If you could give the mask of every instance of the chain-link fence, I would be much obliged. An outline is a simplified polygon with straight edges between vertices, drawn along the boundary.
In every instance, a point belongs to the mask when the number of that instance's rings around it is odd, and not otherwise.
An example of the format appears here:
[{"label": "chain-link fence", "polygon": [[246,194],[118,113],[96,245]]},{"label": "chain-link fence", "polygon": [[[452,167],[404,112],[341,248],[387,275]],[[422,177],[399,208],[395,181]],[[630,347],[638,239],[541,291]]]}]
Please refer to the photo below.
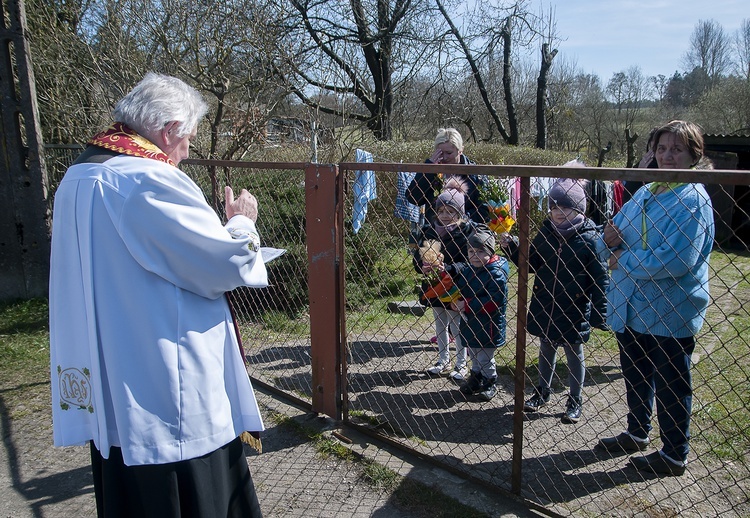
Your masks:
[{"label": "chain-link fence", "polygon": [[[617,178],[630,181],[677,180],[658,170],[565,169],[544,167],[498,166],[455,167],[455,173],[489,175],[508,199],[509,216],[517,220],[509,234],[519,237],[520,257],[509,264],[506,343],[494,351],[497,393],[488,400],[461,392],[461,383],[425,372],[438,361],[433,311],[418,301],[423,276],[415,267],[415,253],[421,238],[401,196],[412,175],[405,171],[434,172],[434,166],[344,163],[337,166],[191,161],[181,167],[199,183],[221,214],[216,188],[226,183],[252,191],[260,201],[259,229],[265,246],[288,249],[286,254],[268,264],[270,287],[260,290],[239,290],[233,295],[252,377],[352,426],[429,458],[465,478],[518,495],[542,511],[566,515],[669,516],[750,515],[750,382],[750,254],[744,240],[749,172],[693,172],[683,180],[708,183],[717,233],[708,267],[709,298],[705,324],[697,334],[692,355],[692,415],[687,469],[683,476],[665,477],[637,470],[628,463],[630,453],[606,451],[596,445],[601,438],[614,437],[627,429],[628,399],[618,343],[612,330],[594,329],[582,347],[585,365],[580,418],[563,423],[571,388],[568,358],[561,347],[552,374],[549,399],[533,413],[523,409],[540,383],[540,338],[531,335],[527,309],[538,295],[525,246],[546,226],[548,183],[541,179],[568,176],[588,179],[587,201],[606,217],[619,204],[609,182]],[[650,446],[636,457],[662,449],[657,417],[667,402],[663,391],[675,383],[658,384]],[[696,235],[680,229],[688,244],[674,254],[683,266],[694,260]],[[575,303],[569,294],[553,301],[565,310]],[[640,212],[626,221],[637,230],[642,223]],[[451,343],[451,368],[455,367],[455,342]],[[676,301],[682,293],[673,293],[666,299]],[[651,239],[661,232],[655,225]],[[644,290],[632,292],[643,299]]]},{"label": "chain-link fence", "polygon": [[[431,343],[436,323],[429,307],[423,316],[413,316],[414,286],[422,282],[409,247],[409,224],[398,220],[399,246],[367,244],[383,235],[394,236],[398,168],[375,165],[378,197],[370,202],[362,230],[344,240],[365,250],[381,248],[375,269],[361,269],[347,265],[347,301],[354,286],[366,286],[387,278],[395,289],[362,306],[347,305],[347,419],[429,457],[474,480],[517,493],[548,510],[559,514],[742,516],[750,512],[748,500],[750,447],[748,397],[750,373],[750,314],[746,307],[750,290],[750,255],[740,237],[746,230],[731,223],[748,218],[741,207],[748,201],[734,198],[734,184],[748,184],[750,173],[697,172],[693,180],[709,183],[717,235],[708,270],[710,295],[705,324],[696,337],[694,352],[686,345],[685,353],[692,364],[692,419],[688,468],[683,476],[665,477],[634,469],[625,451],[608,451],[598,446],[599,439],[615,437],[628,428],[628,396],[617,339],[611,330],[593,329],[588,340],[570,356],[560,346],[556,366],[544,368],[539,338],[529,332],[565,342],[568,317],[580,313],[580,299],[596,303],[597,259],[582,243],[564,245],[547,220],[547,195],[553,183],[545,177],[571,176],[573,171],[559,168],[479,168],[505,188],[511,214],[518,220],[510,234],[523,233],[524,221],[528,221],[528,238],[533,241],[529,258],[535,276],[524,277],[525,264],[511,265],[508,292],[506,345],[495,350],[497,394],[486,402],[481,394],[466,396],[449,377],[427,375],[426,370],[439,361],[439,345]],[[698,312],[692,296],[680,308],[680,286],[665,296],[659,291],[672,285],[664,276],[699,275],[689,270],[711,230],[680,215],[696,208],[662,206],[663,218],[655,223],[647,247],[663,239],[661,257],[641,257],[640,242],[626,267],[642,274],[627,293],[622,279],[613,275],[614,288],[634,299],[624,301],[642,312],[628,322],[646,334],[679,311]],[[665,172],[578,170],[575,175],[593,180],[586,191],[590,215],[603,221],[619,206],[617,186],[601,180],[626,177],[635,181],[670,180]],[[657,390],[650,444],[637,458],[667,447],[660,439],[658,415],[672,413],[669,395],[677,392],[680,379],[671,379],[665,369],[661,364],[653,377]],[[574,373],[582,355],[586,360],[580,415],[569,415],[571,387],[582,381]],[[623,233],[639,231],[645,216],[651,229],[653,215],[643,216],[640,210],[619,215]],[[547,369],[551,378],[550,391],[534,404],[535,387],[546,385],[539,377]],[[361,179],[356,164],[344,164],[352,187]],[[581,201],[567,182],[564,206]],[[447,375],[457,366],[456,349],[452,341]],[[680,221],[670,237],[666,218]],[[527,182],[496,175],[528,176]],[[649,320],[648,310],[658,311],[656,322]],[[359,254],[347,245],[346,257]],[[388,304],[404,313],[387,313]],[[626,381],[636,384],[640,370]],[[671,428],[666,437],[685,431]],[[638,416],[644,410],[631,401]],[[614,313],[627,314],[620,306]],[[649,284],[649,274],[658,278]]]}]

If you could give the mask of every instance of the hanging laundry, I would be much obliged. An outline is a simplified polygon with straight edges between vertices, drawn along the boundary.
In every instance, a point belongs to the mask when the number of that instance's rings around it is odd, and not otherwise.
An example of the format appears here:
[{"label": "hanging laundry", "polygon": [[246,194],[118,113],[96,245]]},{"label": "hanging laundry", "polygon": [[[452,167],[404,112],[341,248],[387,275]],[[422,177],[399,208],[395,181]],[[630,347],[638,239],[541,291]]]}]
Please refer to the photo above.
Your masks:
[{"label": "hanging laundry", "polygon": [[[357,170],[355,176],[355,181],[353,187],[353,204],[352,227],[355,234],[360,230],[365,220],[368,206],[368,202],[377,198],[376,181],[374,172],[371,170]],[[373,157],[371,153],[357,148],[356,153],[356,162],[369,163],[373,163]]]},{"label": "hanging laundry", "polygon": [[417,173],[411,172],[399,172],[397,179],[397,193],[395,203],[394,215],[399,218],[416,223],[420,221],[421,215],[420,208],[417,206],[410,203],[406,200],[406,190]]}]

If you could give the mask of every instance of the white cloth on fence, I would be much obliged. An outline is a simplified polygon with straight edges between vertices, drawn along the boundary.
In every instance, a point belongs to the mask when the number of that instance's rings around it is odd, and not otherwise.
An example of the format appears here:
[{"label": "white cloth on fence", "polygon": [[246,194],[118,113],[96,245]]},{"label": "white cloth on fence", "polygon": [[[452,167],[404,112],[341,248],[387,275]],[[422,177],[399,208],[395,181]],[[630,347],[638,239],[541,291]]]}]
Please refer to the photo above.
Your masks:
[{"label": "white cloth on fence", "polygon": [[[352,226],[355,235],[361,229],[366,217],[368,206],[368,202],[377,198],[377,194],[375,174],[372,170],[357,170],[353,187],[353,203]],[[369,163],[373,162],[373,157],[371,153],[357,148],[356,153],[356,162],[365,163]]]}]

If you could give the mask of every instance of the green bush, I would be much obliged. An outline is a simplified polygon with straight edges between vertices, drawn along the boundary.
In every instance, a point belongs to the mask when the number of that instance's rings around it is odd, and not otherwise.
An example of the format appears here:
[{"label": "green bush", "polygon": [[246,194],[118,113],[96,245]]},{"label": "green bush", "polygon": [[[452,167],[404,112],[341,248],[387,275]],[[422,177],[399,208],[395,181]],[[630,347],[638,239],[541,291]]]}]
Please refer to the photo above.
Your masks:
[{"label": "green bush", "polygon": [[[266,312],[282,312],[294,320],[306,311],[308,303],[304,170],[255,170],[218,168],[218,182],[222,186],[227,180],[237,189],[246,188],[258,198],[260,206],[259,228],[264,246],[288,249],[287,253],[268,265],[270,287],[260,290],[237,290],[235,296],[243,300],[238,306],[243,316],[252,318]],[[392,172],[375,172],[379,199],[369,205],[366,223],[356,235],[351,228],[351,196],[354,171],[348,171],[345,206],[344,243],[348,310],[358,310],[384,298],[405,300],[413,296],[414,274],[410,257],[405,253],[409,225],[393,216],[393,200],[396,194],[396,174]],[[570,154],[496,144],[471,144],[466,147],[466,154],[479,164],[559,165],[575,157]],[[433,142],[424,140],[409,142],[373,142],[361,145],[376,156],[376,161],[420,163],[432,153]],[[288,162],[307,162],[311,152],[307,145],[286,145],[257,151],[247,158],[255,161]],[[532,236],[547,214],[532,203]],[[210,196],[210,186],[203,168],[188,168]],[[353,150],[340,160],[353,161]],[[329,149],[318,156],[331,156],[334,152]],[[511,232],[517,234],[517,225]]]}]

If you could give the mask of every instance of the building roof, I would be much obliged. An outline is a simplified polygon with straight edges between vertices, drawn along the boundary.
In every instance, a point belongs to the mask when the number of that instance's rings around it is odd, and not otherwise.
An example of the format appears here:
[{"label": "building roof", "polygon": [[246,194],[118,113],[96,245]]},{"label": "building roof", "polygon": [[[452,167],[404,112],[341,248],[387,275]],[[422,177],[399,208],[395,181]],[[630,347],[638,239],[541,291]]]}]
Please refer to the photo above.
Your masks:
[{"label": "building roof", "polygon": [[750,135],[714,135],[706,134],[704,137],[704,145],[707,150],[719,152],[746,153],[750,153]]}]

